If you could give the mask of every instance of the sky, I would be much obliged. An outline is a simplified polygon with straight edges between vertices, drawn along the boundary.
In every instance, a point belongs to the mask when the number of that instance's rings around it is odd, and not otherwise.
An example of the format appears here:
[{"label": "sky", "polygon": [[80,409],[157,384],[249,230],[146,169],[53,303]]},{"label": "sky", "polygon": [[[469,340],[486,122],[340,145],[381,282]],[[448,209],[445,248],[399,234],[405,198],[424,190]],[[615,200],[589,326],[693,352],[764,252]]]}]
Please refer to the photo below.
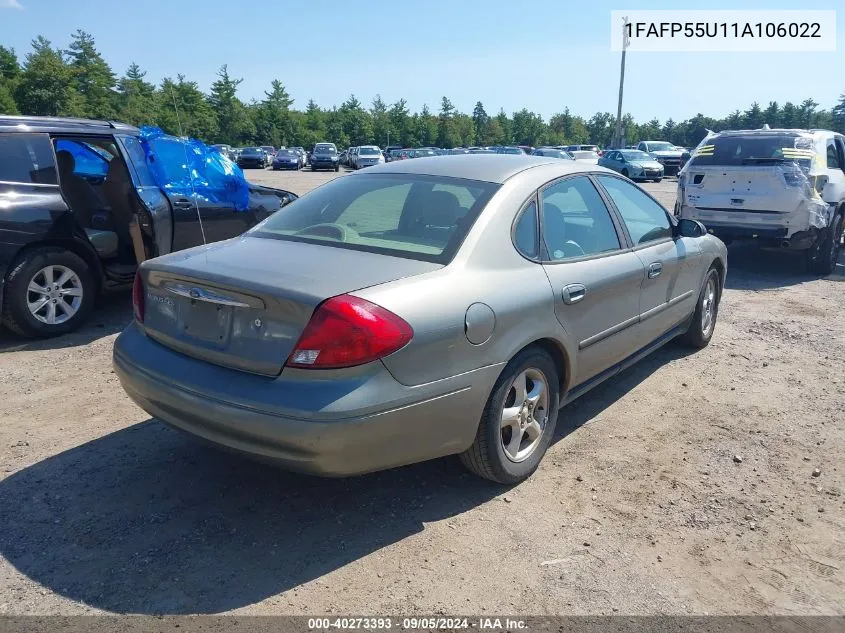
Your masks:
[{"label": "sky", "polygon": [[[551,0],[370,0],[364,2],[281,0],[248,3],[223,0],[0,0],[0,44],[14,47],[21,60],[30,49],[30,41],[40,33],[64,49],[77,27],[90,32],[107,61],[119,75],[134,60],[154,83],[181,72],[207,92],[220,66],[227,63],[231,76],[244,79],[238,91],[242,100],[262,99],[272,79],[280,79],[294,99],[294,107],[304,109],[310,97],[323,107],[341,104],[352,93],[367,106],[378,93],[388,104],[405,97],[412,112],[427,104],[435,112],[445,94],[460,111],[469,113],[479,99],[490,114],[527,108],[546,118],[565,109],[588,118],[598,111],[616,112],[621,53],[609,51],[610,9],[678,9],[678,2],[617,3]],[[829,109],[845,91],[845,11],[839,11],[836,53],[628,53],[623,108],[639,121],[689,118],[699,113],[720,118],[757,100],[764,106],[769,100],[798,102],[809,97]],[[801,8],[793,1],[699,1],[682,8],[733,9],[836,9],[840,2],[823,0]]]}]

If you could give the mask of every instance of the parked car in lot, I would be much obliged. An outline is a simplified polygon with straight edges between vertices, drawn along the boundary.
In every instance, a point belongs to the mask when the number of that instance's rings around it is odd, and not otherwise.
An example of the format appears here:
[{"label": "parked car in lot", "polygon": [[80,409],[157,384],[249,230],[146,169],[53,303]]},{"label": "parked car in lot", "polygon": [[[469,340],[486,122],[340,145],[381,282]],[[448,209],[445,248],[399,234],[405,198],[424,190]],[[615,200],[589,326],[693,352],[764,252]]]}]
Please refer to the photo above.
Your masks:
[{"label": "parked car in lot", "polygon": [[284,169],[291,170],[300,170],[304,165],[304,157],[297,149],[279,149],[275,155],[272,164],[272,168],[275,170],[280,170]]},{"label": "parked car in lot", "polygon": [[653,180],[660,183],[664,175],[664,166],[643,151],[622,149],[624,150],[608,150],[598,160],[598,165],[614,170],[635,181]]},{"label": "parked car in lot", "polygon": [[554,436],[559,408],[675,337],[695,348],[705,347],[713,335],[727,263],[725,246],[694,220],[677,220],[637,185],[602,167],[552,158],[494,155],[437,157],[377,166],[337,179],[304,195],[241,237],[215,247],[160,258],[142,264],[133,294],[136,318],[114,343],[114,368],[127,394],[151,415],[201,438],[290,468],[323,475],[352,475],[457,453],[477,475],[508,485],[533,474]]},{"label": "parked car in lot", "polygon": [[387,150],[386,154],[385,162],[391,162],[399,159],[399,156],[403,150],[401,148],[393,147]]},{"label": "parked car in lot", "polygon": [[569,152],[592,152],[598,155],[599,151],[599,147],[595,145],[585,144],[576,144],[572,145],[568,145],[562,148]]},{"label": "parked car in lot", "polygon": [[[264,151],[267,156],[267,163],[268,167],[271,164],[277,150],[272,146],[266,145],[259,148]],[[284,147],[279,149],[285,149]]]},{"label": "parked car in lot", "polygon": [[247,147],[240,150],[237,160],[237,165],[243,169],[250,168],[259,168],[264,169],[268,164],[267,155],[265,151],[259,147]]},{"label": "parked car in lot", "polygon": [[308,162],[308,154],[303,147],[294,147],[293,149],[299,152],[302,158],[302,165],[303,167],[307,166]]},{"label": "parked car in lot", "polygon": [[573,156],[564,150],[552,147],[546,148],[536,148],[531,155],[557,158],[567,160],[574,160]]},{"label": "parked car in lot", "polygon": [[[0,322],[18,334],[34,337],[56,336],[74,330],[86,320],[100,292],[130,288],[138,261],[238,235],[297,197],[292,193],[246,183],[242,172],[208,146],[117,123],[80,119],[0,116]],[[192,160],[190,173],[185,165],[186,155]]]},{"label": "parked car in lot", "polygon": [[840,250],[845,216],[845,135],[825,130],[760,130],[726,131],[709,135],[696,149],[679,177],[676,212],[680,217],[702,221],[711,232],[729,242],[736,239],[754,239],[764,248],[804,251],[808,269],[816,274],[827,275],[835,269]]},{"label": "parked car in lot", "polygon": [[676,147],[671,143],[663,141],[642,141],[637,145],[637,149],[649,154],[663,166],[665,175],[669,176],[678,174],[681,167],[681,159],[683,152],[683,148]]},{"label": "parked car in lot", "polygon": [[385,163],[380,148],[376,146],[362,146],[358,147],[355,155],[353,169],[359,169]]},{"label": "parked car in lot", "polygon": [[339,154],[338,157],[338,163],[345,166],[348,165],[348,150],[345,150]]},{"label": "parked car in lot", "polygon": [[337,149],[334,143],[316,143],[311,155],[311,170],[315,171],[319,169],[332,169],[339,172],[339,166]]},{"label": "parked car in lot", "polygon": [[515,146],[500,146],[495,149],[496,153],[504,154],[525,155],[525,153],[521,147]]},{"label": "parked car in lot", "polygon": [[231,146],[224,144],[216,144],[211,146],[214,149],[231,160],[233,160],[233,149]]},{"label": "parked car in lot", "polygon": [[591,150],[573,150],[567,152],[572,156],[575,161],[594,165],[598,164],[599,158],[598,154]]}]

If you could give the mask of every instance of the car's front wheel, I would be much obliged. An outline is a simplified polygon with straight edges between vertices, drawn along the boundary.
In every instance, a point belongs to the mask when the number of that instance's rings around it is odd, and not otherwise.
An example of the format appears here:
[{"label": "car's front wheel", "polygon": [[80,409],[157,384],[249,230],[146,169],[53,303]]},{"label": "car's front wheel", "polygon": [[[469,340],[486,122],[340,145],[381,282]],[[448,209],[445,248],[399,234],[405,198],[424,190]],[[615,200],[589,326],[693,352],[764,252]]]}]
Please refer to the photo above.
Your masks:
[{"label": "car's front wheel", "polygon": [[57,336],[73,331],[79,327],[93,308],[95,297],[95,284],[89,268],[85,261],[73,253],[56,247],[43,247],[28,251],[15,264],[7,276],[2,317],[3,324],[11,330],[23,336],[43,338]]},{"label": "car's front wheel", "polygon": [[654,183],[660,183],[662,180],[662,178],[655,178],[654,181]]},{"label": "car's front wheel", "polygon": [[701,349],[708,345],[714,333],[721,295],[721,277],[716,267],[711,267],[706,275],[689,328],[684,334],[679,337],[679,341],[686,346]]},{"label": "car's front wheel", "polygon": [[552,439],[557,419],[559,399],[559,380],[554,362],[547,352],[537,347],[528,347],[510,361],[496,383],[484,409],[475,440],[471,447],[461,454],[461,460],[467,468],[479,476],[503,484],[514,484],[525,480],[536,470]]}]

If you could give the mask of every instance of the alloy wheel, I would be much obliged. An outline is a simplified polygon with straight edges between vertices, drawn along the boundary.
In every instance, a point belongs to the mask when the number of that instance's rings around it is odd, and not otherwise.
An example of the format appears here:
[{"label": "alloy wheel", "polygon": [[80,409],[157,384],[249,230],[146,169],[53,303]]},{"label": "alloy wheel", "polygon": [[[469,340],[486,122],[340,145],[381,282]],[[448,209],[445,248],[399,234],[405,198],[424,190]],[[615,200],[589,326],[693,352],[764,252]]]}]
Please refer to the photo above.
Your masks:
[{"label": "alloy wheel", "polygon": [[508,459],[514,462],[524,461],[533,453],[539,444],[549,416],[549,395],[548,382],[544,374],[539,369],[529,368],[518,374],[509,388],[501,414],[501,446]]},{"label": "alloy wheel", "polygon": [[73,317],[80,308],[83,298],[83,289],[81,280],[78,274],[68,267],[61,265],[48,265],[38,271],[31,279],[27,287],[27,306],[32,316],[41,322],[50,325],[56,325],[64,323]]}]

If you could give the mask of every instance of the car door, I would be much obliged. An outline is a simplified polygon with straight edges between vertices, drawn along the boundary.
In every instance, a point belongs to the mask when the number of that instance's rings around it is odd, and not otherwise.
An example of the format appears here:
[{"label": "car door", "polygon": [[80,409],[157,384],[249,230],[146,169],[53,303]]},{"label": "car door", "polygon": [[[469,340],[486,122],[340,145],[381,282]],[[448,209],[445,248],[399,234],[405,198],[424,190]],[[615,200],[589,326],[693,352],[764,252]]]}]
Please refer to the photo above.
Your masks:
[{"label": "car door", "polygon": [[826,145],[826,165],[827,169],[826,173],[828,181],[822,192],[822,196],[824,200],[835,208],[845,199],[845,144],[841,137],[835,137],[827,140]]},{"label": "car door", "polygon": [[685,238],[675,235],[674,224],[666,210],[639,187],[619,177],[607,175],[597,175],[596,179],[604,190],[621,218],[635,255],[641,260],[645,273],[641,281],[640,316],[641,345],[644,346],[676,327],[692,313],[699,292],[701,251],[695,238]]},{"label": "car door", "polygon": [[155,182],[147,164],[146,156],[138,137],[127,135],[117,135],[117,139],[121,147],[132,180],[139,198],[151,217],[155,248],[156,252],[151,255],[159,256],[169,253],[173,250],[173,214],[171,206],[166,196]]},{"label": "car door", "polygon": [[586,175],[576,175],[553,181],[539,191],[543,266],[553,289],[556,316],[577,347],[573,385],[580,385],[615,365],[636,351],[640,293],[644,270],[641,260],[629,249],[617,219],[611,213],[591,178]]}]

